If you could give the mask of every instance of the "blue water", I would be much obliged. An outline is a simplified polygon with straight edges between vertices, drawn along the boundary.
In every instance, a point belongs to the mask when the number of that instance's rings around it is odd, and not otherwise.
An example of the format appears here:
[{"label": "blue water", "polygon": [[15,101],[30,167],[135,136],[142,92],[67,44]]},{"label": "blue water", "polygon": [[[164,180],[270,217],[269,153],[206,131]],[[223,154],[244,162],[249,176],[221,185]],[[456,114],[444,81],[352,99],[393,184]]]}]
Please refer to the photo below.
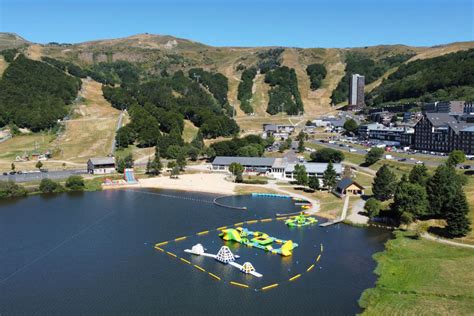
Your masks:
[{"label": "blue water", "polygon": [[[224,244],[215,231],[200,237],[193,235],[198,232],[251,219],[274,217],[275,213],[298,210],[289,199],[240,197],[233,197],[223,201],[229,204],[249,207],[246,211],[224,208],[212,204],[213,195],[159,190],[161,191],[113,191],[37,196],[13,201],[0,201],[0,315],[49,314],[111,314],[157,314],[161,315],[204,314],[211,315],[225,313],[239,315],[244,313],[256,315],[296,313],[302,315],[328,314],[346,315],[360,312],[357,302],[363,290],[375,284],[373,253],[383,250],[383,245],[390,235],[388,231],[339,225],[325,228],[314,226],[290,230],[281,222],[262,223],[246,226],[250,229],[263,231],[275,237],[294,240],[300,244],[292,257],[286,258],[231,243],[227,243],[235,253],[241,255],[240,263],[250,261],[263,276],[262,280],[241,274],[234,268],[220,264],[209,258],[196,257],[183,253],[184,249],[200,241],[213,254]],[[222,281],[216,281],[198,270],[154,249],[154,243],[194,234],[183,242],[171,242],[165,248],[222,277]],[[289,277],[305,271],[318,254],[321,242],[325,247],[320,262],[312,271],[293,282],[288,282]],[[229,281],[243,282],[256,289],[277,282],[281,286],[264,292],[230,286]]]}]

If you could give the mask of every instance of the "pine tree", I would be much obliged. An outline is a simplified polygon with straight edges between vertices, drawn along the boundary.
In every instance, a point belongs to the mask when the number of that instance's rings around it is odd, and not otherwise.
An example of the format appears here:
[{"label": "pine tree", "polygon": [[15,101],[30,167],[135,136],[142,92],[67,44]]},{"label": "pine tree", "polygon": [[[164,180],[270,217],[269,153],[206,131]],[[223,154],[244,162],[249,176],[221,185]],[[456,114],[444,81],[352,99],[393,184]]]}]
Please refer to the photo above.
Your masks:
[{"label": "pine tree", "polygon": [[429,205],[425,188],[417,183],[408,182],[405,177],[398,185],[396,191],[394,195],[394,201],[392,205],[392,209],[400,216],[404,213],[408,212],[412,214],[415,218],[419,218],[427,214],[428,205]]},{"label": "pine tree", "polygon": [[297,137],[298,141],[298,152],[300,153],[304,152],[305,148],[304,144],[305,140],[305,135],[303,131],[301,131],[298,135]]},{"label": "pine tree", "polygon": [[309,176],[308,186],[313,190],[318,190],[320,187],[319,179],[315,176],[311,176],[310,178]]},{"label": "pine tree", "polygon": [[467,216],[469,212],[469,206],[464,192],[462,186],[458,185],[454,198],[445,210],[445,217],[447,221],[446,231],[453,237],[458,237],[465,236],[471,230],[470,225],[470,221]]},{"label": "pine tree", "polygon": [[184,170],[184,169],[186,165],[186,158],[184,154],[185,153],[180,153],[177,158],[176,161],[177,165],[181,171]]},{"label": "pine tree", "polygon": [[199,129],[196,135],[190,144],[197,148],[201,150],[203,149],[204,145],[204,138],[201,131]]},{"label": "pine tree", "polygon": [[330,191],[336,186],[337,180],[337,175],[336,171],[333,166],[333,162],[329,162],[326,169],[323,174],[323,185]]},{"label": "pine tree", "polygon": [[422,165],[415,165],[410,172],[409,177],[409,181],[412,183],[418,184],[422,186],[425,186],[427,181],[429,177],[428,172],[428,170],[424,164],[420,164]]},{"label": "pine tree", "polygon": [[308,178],[305,166],[297,164],[295,167],[296,177],[296,181],[298,185],[307,186],[308,184]]},{"label": "pine tree", "polygon": [[373,184],[373,193],[375,198],[381,201],[385,201],[391,199],[397,187],[397,181],[396,176],[389,168],[385,163],[377,172]]},{"label": "pine tree", "polygon": [[457,187],[459,184],[459,179],[453,166],[445,165],[440,165],[436,170],[432,177],[427,181],[426,188],[430,205],[430,211],[431,215],[438,217],[443,217],[443,214],[447,206],[454,198],[457,192]]}]

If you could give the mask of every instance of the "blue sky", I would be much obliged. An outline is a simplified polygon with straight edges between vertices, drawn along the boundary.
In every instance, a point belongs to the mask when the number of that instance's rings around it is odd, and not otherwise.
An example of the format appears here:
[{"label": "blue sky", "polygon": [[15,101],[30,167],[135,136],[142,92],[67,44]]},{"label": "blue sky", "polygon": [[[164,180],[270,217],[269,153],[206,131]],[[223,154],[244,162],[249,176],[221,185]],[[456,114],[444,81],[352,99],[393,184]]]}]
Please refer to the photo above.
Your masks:
[{"label": "blue sky", "polygon": [[166,34],[194,40],[216,46],[265,46],[274,45],[304,47],[342,47],[365,46],[380,44],[402,44],[424,46],[474,39],[474,0],[272,0],[118,0],[0,0],[0,32],[16,32],[30,41],[42,43],[54,41],[71,43],[97,39],[123,37],[139,33]]}]

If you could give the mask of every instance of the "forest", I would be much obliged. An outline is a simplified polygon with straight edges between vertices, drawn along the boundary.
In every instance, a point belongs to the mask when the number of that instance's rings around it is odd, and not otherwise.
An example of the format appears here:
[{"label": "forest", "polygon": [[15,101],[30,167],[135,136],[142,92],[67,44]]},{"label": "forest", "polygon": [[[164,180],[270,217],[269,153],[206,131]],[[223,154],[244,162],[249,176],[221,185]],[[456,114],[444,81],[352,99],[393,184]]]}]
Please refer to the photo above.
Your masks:
[{"label": "forest", "polygon": [[281,66],[281,56],[284,51],[284,48],[273,48],[263,52],[258,53],[259,60],[258,65],[257,63],[258,68],[262,74],[264,74],[271,70],[275,69]]},{"label": "forest", "polygon": [[238,88],[238,99],[241,103],[240,108],[247,114],[253,113],[254,111],[250,103],[250,101],[253,95],[252,91],[253,85],[253,81],[257,73],[257,69],[255,67],[251,67],[246,69],[242,72],[241,79]]},{"label": "forest", "polygon": [[376,106],[385,102],[408,101],[419,101],[428,102],[440,100],[445,101],[456,99],[465,100],[469,101],[474,100],[474,48],[466,51],[462,51],[428,59],[418,60],[402,65],[379,86],[370,93],[367,98],[367,104]]},{"label": "forest", "polygon": [[296,115],[304,111],[304,108],[298,88],[298,83],[295,71],[294,69],[283,66],[267,72],[265,76],[265,82],[270,85],[271,88],[269,92],[269,101],[267,111],[269,114],[274,115],[280,112],[285,112],[289,115]]},{"label": "forest", "polygon": [[190,120],[195,126],[199,127],[200,134],[204,138],[211,138],[234,135],[239,132],[239,127],[226,113],[223,106],[195,80],[185,76],[183,72],[179,71],[172,76],[163,78],[157,78],[135,86],[125,87],[117,87],[103,86],[104,97],[111,102],[114,107],[121,109],[128,109],[131,117],[131,122],[117,131],[117,142],[119,147],[126,147],[130,144],[137,142],[139,146],[144,147],[157,146],[160,150],[161,155],[165,158],[169,145],[182,146],[184,143],[181,136],[184,126],[184,119]]},{"label": "forest", "polygon": [[66,105],[71,103],[76,97],[81,85],[81,79],[67,75],[62,71],[43,62],[31,60],[27,58],[23,55],[19,55],[15,60],[13,60],[5,71],[0,82],[0,126],[12,123],[20,127],[30,128],[33,132],[52,127],[56,124],[57,120],[62,118],[67,115],[68,111]]},{"label": "forest", "polygon": [[188,71],[189,77],[190,79],[195,80],[209,90],[220,105],[225,106],[228,102],[227,98],[228,90],[228,80],[225,76],[220,73],[213,73],[206,71],[201,68],[193,68]]},{"label": "forest", "polygon": [[249,135],[242,138],[234,138],[230,140],[223,141],[212,144],[211,147],[214,151],[215,156],[237,156],[258,157],[262,156],[264,152],[266,147],[271,145],[273,143],[273,139],[269,139],[263,140],[260,136],[256,135]]},{"label": "forest", "polygon": [[345,70],[345,74],[332,94],[331,99],[333,104],[336,104],[347,101],[348,97],[350,79],[352,74],[359,74],[365,76],[365,84],[370,84],[382,76],[388,70],[401,64],[413,56],[413,54],[400,54],[383,58],[377,61],[360,52],[348,52],[345,59],[346,65]]},{"label": "forest", "polygon": [[321,87],[322,82],[326,76],[327,75],[327,71],[324,65],[322,64],[311,64],[307,66],[306,71],[310,79],[311,84],[310,85],[311,90],[316,90]]}]

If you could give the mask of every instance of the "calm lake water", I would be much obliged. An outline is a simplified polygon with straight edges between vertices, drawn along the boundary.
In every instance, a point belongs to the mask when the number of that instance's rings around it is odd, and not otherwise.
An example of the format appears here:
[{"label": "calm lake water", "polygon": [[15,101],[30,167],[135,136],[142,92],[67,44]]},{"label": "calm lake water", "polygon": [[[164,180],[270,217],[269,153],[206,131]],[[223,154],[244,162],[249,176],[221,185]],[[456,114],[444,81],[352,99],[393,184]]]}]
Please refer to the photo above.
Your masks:
[{"label": "calm lake water", "polygon": [[[289,199],[255,198],[248,196],[231,197],[220,202],[249,207],[246,211],[223,208],[210,203],[215,195],[165,191],[143,191],[111,190],[111,191],[43,196],[35,196],[18,200],[0,202],[0,315],[49,314],[112,314],[192,315],[197,314],[249,314],[256,315],[277,314],[314,315],[319,314],[348,315],[360,312],[357,301],[364,289],[373,286],[375,281],[373,253],[383,250],[383,244],[391,236],[389,231],[372,228],[359,228],[343,225],[321,228],[316,225],[299,229],[288,229],[282,221],[249,225],[249,229],[263,231],[275,237],[294,240],[299,243],[292,257],[285,258],[227,242],[232,251],[241,256],[240,263],[250,261],[264,277],[260,279],[242,274],[235,268],[223,265],[210,258],[194,257],[182,251],[199,241],[212,253],[217,253],[223,242],[215,231],[203,236],[194,236],[199,232],[248,220],[274,217],[275,213],[298,210]],[[197,269],[153,248],[155,243],[193,234],[186,241],[169,243],[164,248],[220,276],[223,281],[217,281]],[[266,291],[258,291],[231,286],[230,281],[242,282],[256,288],[279,282],[279,287]],[[320,244],[324,244],[324,251],[318,264],[307,274],[306,269],[320,252]],[[288,278],[305,271],[301,278],[289,283]]]}]

